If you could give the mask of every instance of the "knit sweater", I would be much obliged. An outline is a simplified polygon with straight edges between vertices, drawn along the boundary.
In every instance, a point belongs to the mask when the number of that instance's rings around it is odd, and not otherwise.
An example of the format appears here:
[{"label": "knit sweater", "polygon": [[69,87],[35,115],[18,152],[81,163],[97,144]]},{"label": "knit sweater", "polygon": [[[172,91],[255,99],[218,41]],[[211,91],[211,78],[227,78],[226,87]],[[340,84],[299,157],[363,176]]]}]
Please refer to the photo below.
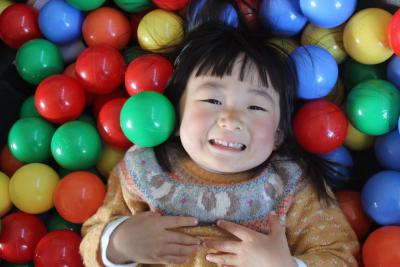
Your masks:
[{"label": "knit sweater", "polygon": [[[325,206],[319,202],[316,190],[306,178],[302,176],[301,168],[295,163],[275,155],[266,163],[250,171],[234,174],[217,174],[208,172],[197,166],[182,150],[169,145],[168,156],[172,167],[171,172],[164,171],[158,164],[152,149],[133,148],[128,151],[121,163],[116,166],[109,179],[107,195],[103,204],[95,214],[85,222],[82,228],[83,239],[80,248],[85,265],[92,267],[102,266],[99,243],[104,228],[108,222],[119,217],[149,210],[156,211],[166,215],[179,215],[192,216],[199,219],[200,225],[195,227],[184,227],[176,230],[203,239],[214,239],[231,240],[236,238],[213,225],[217,219],[226,219],[263,233],[267,233],[268,213],[273,210],[277,212],[282,222],[286,224],[286,233],[289,247],[293,255],[304,261],[308,267],[358,266],[354,256],[359,250],[358,240],[337,205]],[[201,248],[188,264],[170,266],[183,267],[217,266],[205,260],[205,250]]]}]

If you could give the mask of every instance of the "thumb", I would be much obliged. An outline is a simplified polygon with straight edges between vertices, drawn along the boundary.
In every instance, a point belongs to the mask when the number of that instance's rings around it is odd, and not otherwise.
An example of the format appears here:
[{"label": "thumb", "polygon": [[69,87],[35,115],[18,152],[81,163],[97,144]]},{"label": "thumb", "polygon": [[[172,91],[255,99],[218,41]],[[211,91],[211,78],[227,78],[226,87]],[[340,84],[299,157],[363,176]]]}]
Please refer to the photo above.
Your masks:
[{"label": "thumb", "polygon": [[283,233],[285,233],[285,227],[284,223],[281,222],[279,217],[277,213],[275,211],[271,211],[269,214],[269,223],[271,235],[279,235]]}]

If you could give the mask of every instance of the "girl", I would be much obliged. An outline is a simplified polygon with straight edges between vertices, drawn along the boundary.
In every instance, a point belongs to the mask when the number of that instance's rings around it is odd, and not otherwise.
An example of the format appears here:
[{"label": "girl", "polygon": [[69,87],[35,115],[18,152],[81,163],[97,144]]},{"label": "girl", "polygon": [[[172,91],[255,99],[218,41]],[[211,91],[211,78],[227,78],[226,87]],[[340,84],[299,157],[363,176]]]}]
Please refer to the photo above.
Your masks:
[{"label": "girl", "polygon": [[358,251],[358,243],[355,235],[334,200],[323,179],[323,163],[300,150],[296,145],[291,128],[296,79],[288,60],[280,50],[245,31],[212,22],[201,24],[188,34],[182,50],[176,61],[174,73],[164,93],[176,107],[180,123],[177,128],[177,135],[155,149],[134,147],[129,150],[120,164],[116,166],[108,182],[108,192],[102,207],[83,225],[82,232],[84,237],[80,249],[86,266],[135,266],[142,264],[153,266],[218,266],[309,267],[358,266],[354,256]]}]

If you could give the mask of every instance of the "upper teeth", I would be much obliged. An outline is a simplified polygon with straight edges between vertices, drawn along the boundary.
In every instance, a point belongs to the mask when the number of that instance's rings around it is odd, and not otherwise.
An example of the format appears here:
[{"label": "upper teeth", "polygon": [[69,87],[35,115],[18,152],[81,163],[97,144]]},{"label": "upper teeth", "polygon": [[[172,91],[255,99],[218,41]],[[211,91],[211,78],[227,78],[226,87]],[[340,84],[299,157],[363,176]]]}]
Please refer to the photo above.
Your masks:
[{"label": "upper teeth", "polygon": [[218,144],[229,147],[242,149],[244,146],[243,144],[235,142],[228,142],[223,140],[215,139],[214,138],[214,142],[217,144]]}]

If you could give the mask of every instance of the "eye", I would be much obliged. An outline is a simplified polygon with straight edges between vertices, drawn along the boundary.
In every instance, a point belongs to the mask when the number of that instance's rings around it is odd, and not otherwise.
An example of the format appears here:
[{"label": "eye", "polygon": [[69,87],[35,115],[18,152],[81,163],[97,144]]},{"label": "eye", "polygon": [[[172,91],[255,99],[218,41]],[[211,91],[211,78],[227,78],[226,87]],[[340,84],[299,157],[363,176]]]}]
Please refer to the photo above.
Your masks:
[{"label": "eye", "polygon": [[212,104],[219,105],[223,104],[218,100],[214,99],[205,99],[200,101],[208,103]]},{"label": "eye", "polygon": [[267,111],[267,110],[261,107],[257,106],[252,105],[254,106],[249,106],[248,109],[253,110]]}]

